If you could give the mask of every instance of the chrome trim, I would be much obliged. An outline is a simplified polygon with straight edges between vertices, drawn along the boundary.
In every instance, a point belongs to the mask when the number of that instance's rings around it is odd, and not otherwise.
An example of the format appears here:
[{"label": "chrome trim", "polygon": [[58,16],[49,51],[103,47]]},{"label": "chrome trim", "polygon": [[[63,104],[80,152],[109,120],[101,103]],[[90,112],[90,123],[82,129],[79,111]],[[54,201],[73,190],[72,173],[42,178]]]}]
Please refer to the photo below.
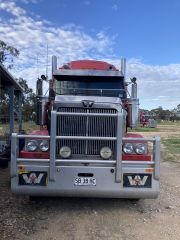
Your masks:
[{"label": "chrome trim", "polygon": [[160,137],[155,137],[154,145],[153,147],[154,151],[153,154],[153,158],[155,162],[155,167],[154,178],[157,180],[159,180],[160,174]]},{"label": "chrome trim", "polygon": [[57,136],[54,138],[59,139],[69,139],[76,140],[74,139],[81,140],[108,140],[112,141],[117,140],[117,137],[97,137],[83,136]]},{"label": "chrome trim", "polygon": [[[70,159],[56,159],[55,162],[72,163],[72,162],[74,163],[78,162],[82,163],[83,160],[85,164],[86,163],[98,163],[96,162],[101,163],[114,164],[117,162],[114,160],[88,160],[72,159],[74,160]],[[125,165],[154,165],[155,163],[155,161],[137,161],[133,160],[135,161],[122,161],[122,164]],[[26,158],[27,159],[21,158],[17,158],[17,163],[22,162],[29,162],[34,163],[32,162],[45,163],[49,163],[50,161],[50,159],[36,159],[32,158],[34,159],[28,158],[30,159]]]},{"label": "chrome trim", "polygon": [[51,111],[51,130],[50,147],[50,160],[51,158],[50,165],[50,178],[49,176],[50,181],[55,181],[55,167],[56,151],[56,121],[57,123],[56,111]]},{"label": "chrome trim", "polygon": [[139,142],[144,141],[151,141],[151,142],[155,141],[155,137],[139,138],[125,137],[123,137],[123,140],[136,141],[141,141]]},{"label": "chrome trim", "polygon": [[99,113],[90,113],[86,112],[88,113],[74,112],[57,112],[57,115],[62,115],[77,116],[90,116],[94,117],[92,116],[101,117],[99,116],[106,117],[117,117],[118,115],[117,113],[113,114]]},{"label": "chrome trim", "polygon": [[122,147],[120,147],[118,146],[122,146],[122,136],[123,132],[122,134],[123,128],[123,116],[121,112],[121,115],[118,111],[117,124],[117,134],[116,151],[116,168],[115,173],[116,173],[115,177],[115,181],[118,183],[122,181]]},{"label": "chrome trim", "polygon": [[17,135],[17,138],[20,138],[18,139],[23,138],[32,138],[35,139],[33,138],[38,139],[50,139],[50,136],[46,135]]}]

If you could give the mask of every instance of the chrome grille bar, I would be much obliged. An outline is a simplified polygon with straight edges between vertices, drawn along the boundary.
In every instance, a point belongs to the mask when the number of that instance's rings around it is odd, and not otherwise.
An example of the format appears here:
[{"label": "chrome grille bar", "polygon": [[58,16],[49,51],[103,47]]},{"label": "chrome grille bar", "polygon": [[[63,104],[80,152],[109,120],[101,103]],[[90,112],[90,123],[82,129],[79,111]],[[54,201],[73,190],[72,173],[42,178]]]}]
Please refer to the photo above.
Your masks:
[{"label": "chrome grille bar", "polygon": [[56,136],[56,139],[65,139],[80,140],[108,140],[113,141],[118,139],[115,137],[97,137],[83,136]]},{"label": "chrome grille bar", "polygon": [[117,120],[118,112],[116,109],[100,108],[93,108],[71,107],[59,107],[57,113],[58,124],[57,129],[57,134],[56,138],[57,144],[56,154],[59,155],[59,149],[63,146],[69,146],[72,151],[72,156],[77,154],[86,156],[90,155],[95,157],[100,154],[100,149],[105,146],[109,146],[113,151],[114,155],[112,159],[115,159],[117,135]]},{"label": "chrome grille bar", "polygon": [[97,116],[102,117],[100,116],[105,117],[117,117],[117,114],[114,114],[110,113],[112,114],[104,113],[92,113],[88,112],[84,113],[76,112],[78,113],[72,112],[57,112],[57,115],[62,115],[67,116],[65,115],[70,116],[92,116],[99,117]]}]

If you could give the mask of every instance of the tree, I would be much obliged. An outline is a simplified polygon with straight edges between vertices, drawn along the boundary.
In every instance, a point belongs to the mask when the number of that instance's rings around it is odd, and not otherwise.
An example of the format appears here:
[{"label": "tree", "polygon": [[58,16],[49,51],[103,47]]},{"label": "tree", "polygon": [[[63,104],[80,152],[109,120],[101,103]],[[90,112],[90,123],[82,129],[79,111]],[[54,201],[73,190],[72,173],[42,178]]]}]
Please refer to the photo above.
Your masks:
[{"label": "tree", "polygon": [[21,86],[23,89],[23,120],[25,121],[29,121],[30,118],[31,120],[32,113],[35,112],[36,95],[33,91],[33,89],[29,87],[26,80],[22,78],[18,78],[20,79],[17,79],[17,81]]},{"label": "tree", "polygon": [[0,63],[5,64],[7,65],[7,69],[11,69],[13,66],[14,61],[14,57],[18,57],[20,52],[15,47],[11,46],[4,42],[5,41],[0,40]]},{"label": "tree", "polygon": [[[35,110],[35,102],[36,96],[32,88],[29,88],[29,87],[26,80],[22,78],[18,79],[16,79],[23,89],[23,115],[24,121],[28,121]],[[15,47],[11,46],[4,42],[5,41],[0,40],[0,63],[6,65],[6,68],[10,68],[9,69],[13,67],[14,59],[15,58],[19,56],[20,52]],[[0,105],[0,115],[3,116],[5,120],[9,118],[9,109],[8,111],[9,105],[9,97],[7,93],[8,92],[3,91],[1,92]],[[17,109],[18,107],[18,102],[16,98],[15,99],[15,109]],[[17,111],[15,110],[15,116]],[[3,120],[1,119],[0,119],[1,122]]]},{"label": "tree", "polygon": [[155,109],[152,109],[150,112],[150,114],[155,116],[157,118],[155,119],[164,120],[170,120],[170,118],[172,114],[173,113],[169,110],[164,110],[161,106]]}]

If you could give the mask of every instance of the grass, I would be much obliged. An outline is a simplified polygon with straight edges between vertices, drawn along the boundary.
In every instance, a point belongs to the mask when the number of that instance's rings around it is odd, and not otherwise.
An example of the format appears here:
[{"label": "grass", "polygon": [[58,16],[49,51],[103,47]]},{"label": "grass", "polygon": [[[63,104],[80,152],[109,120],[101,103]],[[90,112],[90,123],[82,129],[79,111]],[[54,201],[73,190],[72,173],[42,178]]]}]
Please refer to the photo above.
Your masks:
[{"label": "grass", "polygon": [[147,128],[143,127],[139,127],[139,128],[132,129],[128,129],[128,132],[156,132],[160,130],[157,128],[149,128],[145,127]]},{"label": "grass", "polygon": [[168,151],[169,153],[174,154],[180,154],[180,138],[174,137],[170,137],[166,139],[162,139],[162,142]]},{"label": "grass", "polygon": [[180,121],[173,122],[171,121],[167,121],[161,122],[163,121],[158,121],[158,125],[160,125],[165,126],[163,125],[167,126],[165,125],[174,126],[180,126]]}]

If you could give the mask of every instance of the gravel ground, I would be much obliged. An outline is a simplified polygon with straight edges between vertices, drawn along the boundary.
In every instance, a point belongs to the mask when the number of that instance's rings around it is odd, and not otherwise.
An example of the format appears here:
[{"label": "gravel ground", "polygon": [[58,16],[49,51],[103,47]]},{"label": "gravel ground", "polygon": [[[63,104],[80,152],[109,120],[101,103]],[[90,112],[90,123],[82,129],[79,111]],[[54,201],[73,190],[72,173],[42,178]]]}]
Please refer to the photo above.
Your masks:
[{"label": "gravel ground", "polygon": [[97,240],[101,239],[106,240],[145,240],[153,240],[157,239],[168,240],[180,240],[180,183],[179,179],[180,173],[180,163],[167,161],[167,155],[166,160],[161,162],[161,191],[159,196],[156,200],[148,199],[139,201],[116,199],[74,198],[41,198],[31,202],[28,197],[22,196],[14,196],[10,190],[9,169],[0,169],[0,240],[91,240]]}]

